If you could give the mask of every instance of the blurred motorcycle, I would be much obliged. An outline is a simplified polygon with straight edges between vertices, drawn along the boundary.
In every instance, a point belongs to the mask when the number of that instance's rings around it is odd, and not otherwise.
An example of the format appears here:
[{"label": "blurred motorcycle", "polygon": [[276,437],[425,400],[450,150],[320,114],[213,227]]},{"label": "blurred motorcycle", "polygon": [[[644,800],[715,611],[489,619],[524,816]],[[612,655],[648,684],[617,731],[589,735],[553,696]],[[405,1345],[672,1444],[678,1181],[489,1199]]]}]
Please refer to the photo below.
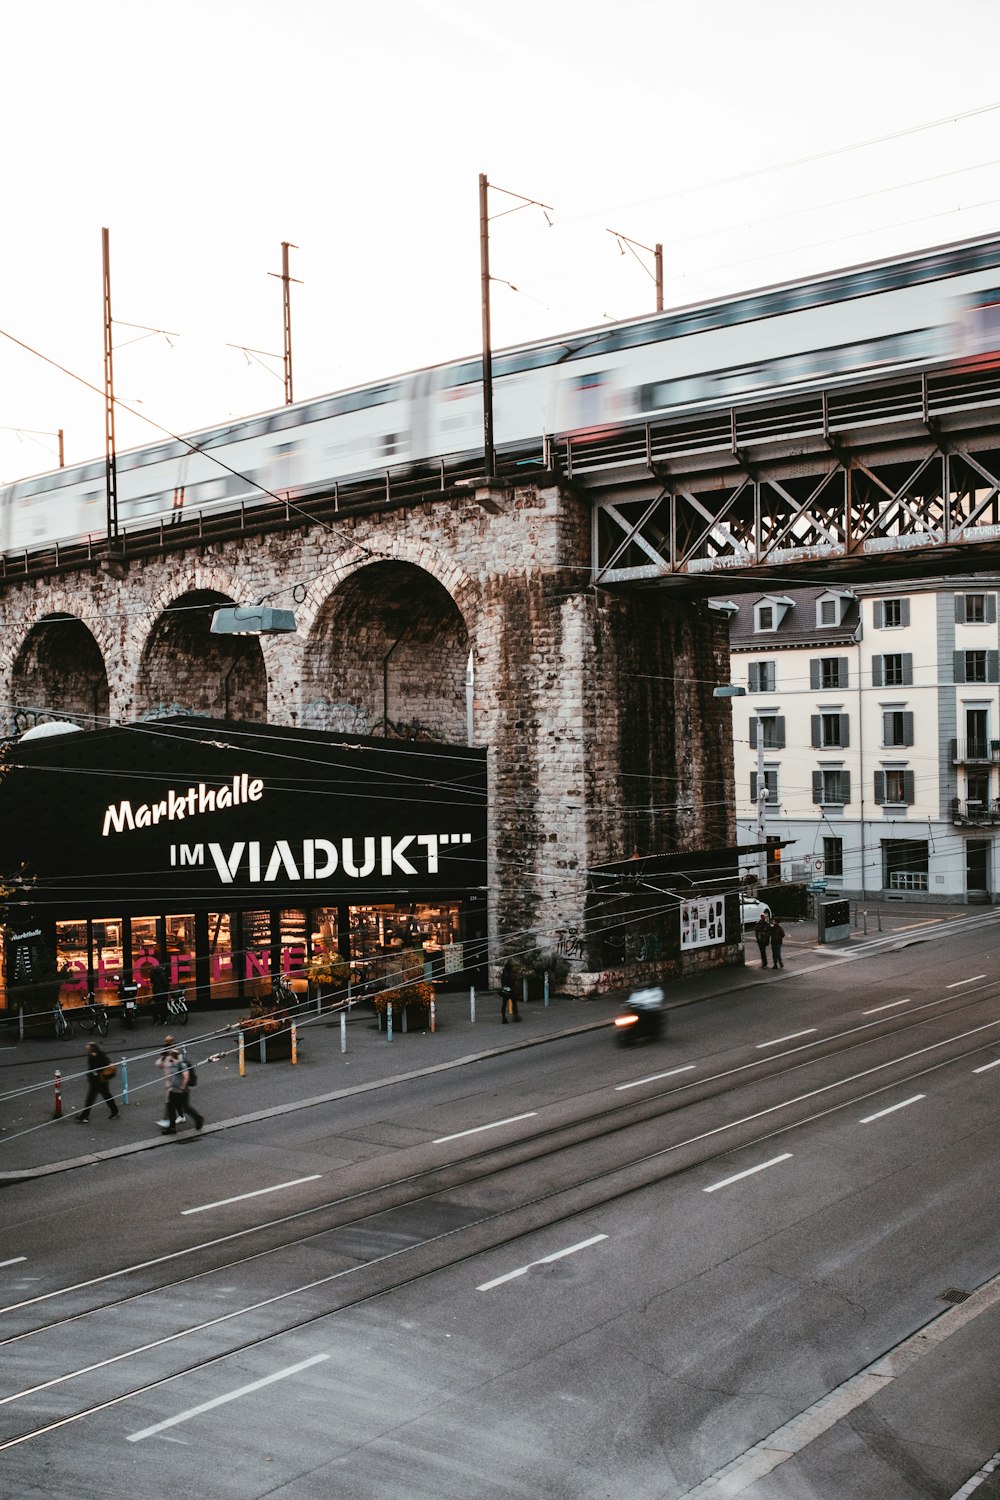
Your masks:
[{"label": "blurred motorcycle", "polygon": [[653,1041],[659,1039],[666,1031],[666,1011],[664,990],[659,986],[632,991],[614,1023],[617,1042],[622,1047],[646,1040]]}]

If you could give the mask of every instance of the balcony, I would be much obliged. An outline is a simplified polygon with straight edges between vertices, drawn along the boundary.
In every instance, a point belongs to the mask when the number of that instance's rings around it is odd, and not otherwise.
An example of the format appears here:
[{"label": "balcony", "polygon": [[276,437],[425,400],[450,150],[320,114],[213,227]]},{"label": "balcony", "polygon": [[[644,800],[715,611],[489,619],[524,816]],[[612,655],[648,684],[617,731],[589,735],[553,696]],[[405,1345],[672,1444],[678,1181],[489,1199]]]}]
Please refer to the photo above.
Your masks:
[{"label": "balcony", "polygon": [[952,763],[956,765],[972,763],[1000,764],[1000,739],[977,738],[951,739]]},{"label": "balcony", "polygon": [[951,800],[951,814],[953,823],[957,825],[992,826],[1000,824],[1000,800],[995,799],[987,801],[970,799],[966,801],[956,797]]}]

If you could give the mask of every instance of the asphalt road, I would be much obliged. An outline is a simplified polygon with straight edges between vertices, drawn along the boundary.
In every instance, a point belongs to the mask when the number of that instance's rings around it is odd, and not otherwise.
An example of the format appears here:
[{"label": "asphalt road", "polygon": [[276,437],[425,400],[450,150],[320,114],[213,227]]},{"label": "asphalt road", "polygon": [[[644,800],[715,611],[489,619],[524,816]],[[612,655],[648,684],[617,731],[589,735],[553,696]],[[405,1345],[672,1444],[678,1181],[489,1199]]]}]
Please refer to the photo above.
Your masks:
[{"label": "asphalt road", "polygon": [[604,1026],[407,1079],[5,1189],[0,1243],[0,1488],[5,1495],[70,1500],[197,1490],[210,1497],[574,1497],[784,1500],[934,1500],[978,1482],[1000,1443],[994,1355],[1000,1326],[1000,1241],[995,1187],[1000,1079],[1000,988],[995,981],[998,927],[992,919],[873,947],[845,961],[801,948],[780,978],[762,976],[672,1013],[665,1043],[622,1052]]}]

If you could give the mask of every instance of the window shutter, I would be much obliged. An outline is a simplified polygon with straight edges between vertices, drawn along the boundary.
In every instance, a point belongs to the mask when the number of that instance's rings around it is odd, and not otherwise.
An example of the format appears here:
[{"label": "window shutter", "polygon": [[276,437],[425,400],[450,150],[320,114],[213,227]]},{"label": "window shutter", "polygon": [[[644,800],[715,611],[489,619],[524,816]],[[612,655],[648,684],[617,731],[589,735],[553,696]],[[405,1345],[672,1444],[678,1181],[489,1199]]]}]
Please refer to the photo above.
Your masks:
[{"label": "window shutter", "polygon": [[875,600],[873,606],[873,624],[874,628],[879,629],[883,628],[884,620],[884,609],[882,600]]},{"label": "window shutter", "polygon": [[902,653],[902,673],[904,685],[912,685],[913,679],[913,657],[912,653]]},{"label": "window shutter", "polygon": [[813,803],[818,805],[822,803],[823,781],[822,771],[813,771],[812,776],[812,797]]},{"label": "window shutter", "polygon": [[749,664],[748,673],[748,685],[749,691],[754,692],[760,691],[760,663],[753,662]]},{"label": "window shutter", "polygon": [[906,746],[911,746],[915,743],[914,736],[914,714],[908,711],[903,713],[902,717],[903,721],[903,744]]},{"label": "window shutter", "polygon": [[883,685],[884,671],[884,658],[880,655],[872,656],[872,685],[878,687]]},{"label": "window shutter", "polygon": [[759,719],[755,716],[751,716],[749,723],[749,747],[756,750],[758,743]]},{"label": "window shutter", "polygon": [[820,663],[818,659],[811,659],[809,664],[810,672],[810,688],[814,691],[819,690],[820,686]]},{"label": "window shutter", "polygon": [[848,675],[849,665],[848,658],[841,656],[838,660],[838,686],[846,689],[848,686]]},{"label": "window shutter", "polygon": [[813,748],[822,748],[822,732],[821,728],[822,722],[820,715],[812,715],[810,719],[811,727],[811,744]]},{"label": "window shutter", "polygon": [[765,690],[769,692],[775,691],[776,683],[776,668],[774,662],[767,662],[763,664],[763,682]]},{"label": "window shutter", "polygon": [[849,747],[849,716],[846,714],[840,714],[840,744],[843,749]]},{"label": "window shutter", "polygon": [[1000,681],[1000,652],[995,650],[991,650],[986,652],[987,677],[987,681],[993,683]]},{"label": "window shutter", "polygon": [[845,805],[851,802],[851,775],[850,771],[843,771],[841,774],[841,780],[843,799]]},{"label": "window shutter", "polygon": [[880,805],[885,803],[885,775],[884,771],[876,771],[874,774],[874,797],[875,803]]},{"label": "window shutter", "polygon": [[774,723],[775,727],[775,748],[780,749],[785,748],[785,720],[784,716],[776,716]]},{"label": "window shutter", "polygon": [[900,620],[901,626],[908,626],[910,622],[910,601],[907,597],[900,600]]},{"label": "window shutter", "polygon": [[911,806],[915,801],[915,772],[908,770],[904,770],[903,776],[904,792],[904,802]]},{"label": "window shutter", "polygon": [[966,680],[965,665],[965,651],[955,650],[953,654],[954,662],[953,674],[955,683],[964,683]]},{"label": "window shutter", "polygon": [[967,618],[966,611],[966,598],[964,594],[956,594],[954,599],[955,613],[955,623],[965,623]]},{"label": "window shutter", "polygon": [[995,594],[987,594],[985,597],[985,617],[987,623],[996,623],[997,617],[997,600]]},{"label": "window shutter", "polygon": [[750,799],[755,805],[757,800],[758,792],[757,784],[758,776],[756,771],[752,771],[750,775]]}]

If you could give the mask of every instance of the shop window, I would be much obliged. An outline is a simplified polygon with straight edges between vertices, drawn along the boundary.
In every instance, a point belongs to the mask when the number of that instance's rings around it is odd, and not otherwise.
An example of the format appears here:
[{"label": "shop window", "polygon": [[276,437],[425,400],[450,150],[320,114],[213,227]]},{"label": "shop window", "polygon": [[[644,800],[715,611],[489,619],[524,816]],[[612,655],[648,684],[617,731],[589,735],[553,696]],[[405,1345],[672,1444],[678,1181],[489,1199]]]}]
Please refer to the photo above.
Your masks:
[{"label": "shop window", "polygon": [[131,930],[131,960],[132,981],[139,986],[138,998],[140,1003],[148,1001],[151,996],[151,987],[150,976],[159,958],[159,947],[157,939],[157,917],[133,917],[130,924]]},{"label": "shop window", "polygon": [[84,1003],[89,989],[89,947],[86,921],[60,921],[55,924],[56,963],[60,978],[59,1002],[65,1007]]},{"label": "shop window", "polygon": [[95,919],[92,924],[94,996],[98,1002],[118,1004],[118,984],[123,972],[122,919]]},{"label": "shop window", "polygon": [[207,926],[209,990],[212,1000],[237,1000],[239,996],[239,983],[233,948],[233,918],[230,913],[208,913]]},{"label": "shop window", "polygon": [[279,912],[279,925],[280,972],[288,976],[296,993],[304,995],[308,987],[306,975],[307,949],[307,916],[304,909],[287,909]]},{"label": "shop window", "polygon": [[241,913],[242,935],[240,973],[244,981],[244,998],[263,999],[271,994],[271,914],[269,909]]},{"label": "shop window", "polygon": [[196,961],[195,920],[193,915],[172,915],[165,918],[165,955],[172,987],[183,987],[191,1000],[196,988]]}]

